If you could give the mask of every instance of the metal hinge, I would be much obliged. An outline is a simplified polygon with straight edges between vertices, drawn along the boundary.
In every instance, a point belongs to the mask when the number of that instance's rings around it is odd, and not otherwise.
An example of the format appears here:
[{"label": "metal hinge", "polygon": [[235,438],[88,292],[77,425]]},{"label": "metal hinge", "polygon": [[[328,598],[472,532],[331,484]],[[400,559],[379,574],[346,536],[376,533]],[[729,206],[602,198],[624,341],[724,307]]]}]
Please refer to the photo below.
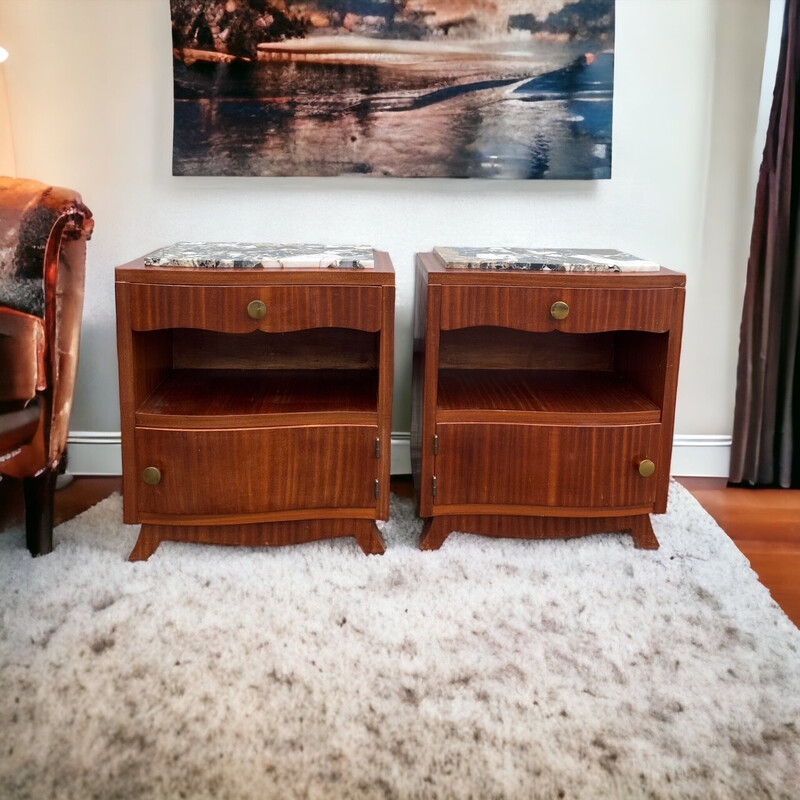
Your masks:
[{"label": "metal hinge", "polygon": [[375,458],[379,459],[381,456],[381,442],[380,437],[376,437],[375,442]]},{"label": "metal hinge", "polygon": [[437,495],[438,485],[438,481],[437,476],[433,476],[432,479],[432,496],[435,498]]},{"label": "metal hinge", "polygon": [[379,499],[380,495],[380,481],[379,479],[375,479],[374,486],[374,493],[375,499]]},{"label": "metal hinge", "polygon": [[434,435],[434,444],[433,449],[434,455],[438,455],[439,449],[439,439],[438,435]]}]

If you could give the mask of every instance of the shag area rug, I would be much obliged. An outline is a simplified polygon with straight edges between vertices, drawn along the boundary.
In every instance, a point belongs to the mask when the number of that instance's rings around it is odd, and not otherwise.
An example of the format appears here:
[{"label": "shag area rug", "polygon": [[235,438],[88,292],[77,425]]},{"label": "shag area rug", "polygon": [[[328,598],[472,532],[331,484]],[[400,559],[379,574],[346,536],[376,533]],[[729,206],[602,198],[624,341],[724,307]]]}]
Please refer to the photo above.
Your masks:
[{"label": "shag area rug", "polygon": [[385,556],[364,556],[353,539],[260,550],[163,543],[147,563],[127,563],[138,529],[121,523],[121,499],[116,495],[56,529],[54,553],[39,559],[29,557],[19,530],[0,534],[0,798],[747,798],[800,798],[800,634],[757,580],[744,557],[684,488],[672,484],[669,515],[653,518],[660,551],[634,550],[630,537],[612,534],[567,541],[516,541],[453,534],[436,553],[416,549],[421,526],[410,501],[393,498],[391,522],[382,525],[388,548]]}]

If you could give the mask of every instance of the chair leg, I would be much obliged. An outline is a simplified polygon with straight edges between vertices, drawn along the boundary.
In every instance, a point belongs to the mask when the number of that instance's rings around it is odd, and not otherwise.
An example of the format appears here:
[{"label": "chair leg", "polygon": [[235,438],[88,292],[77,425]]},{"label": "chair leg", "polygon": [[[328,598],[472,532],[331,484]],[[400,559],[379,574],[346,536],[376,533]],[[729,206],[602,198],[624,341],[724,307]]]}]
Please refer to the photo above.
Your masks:
[{"label": "chair leg", "polygon": [[45,555],[53,551],[54,498],[57,474],[57,470],[47,470],[38,476],[23,479],[23,488],[25,505],[26,525],[26,544],[32,556]]}]

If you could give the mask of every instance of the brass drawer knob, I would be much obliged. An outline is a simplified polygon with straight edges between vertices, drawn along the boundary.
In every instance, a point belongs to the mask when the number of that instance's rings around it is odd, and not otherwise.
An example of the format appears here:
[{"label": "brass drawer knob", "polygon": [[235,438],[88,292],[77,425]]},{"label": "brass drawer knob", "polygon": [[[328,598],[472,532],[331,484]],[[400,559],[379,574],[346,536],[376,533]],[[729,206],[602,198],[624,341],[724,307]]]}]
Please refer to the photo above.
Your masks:
[{"label": "brass drawer knob", "polygon": [[652,460],[648,459],[642,459],[638,465],[638,471],[641,476],[646,478],[652,476],[655,472],[655,464]]},{"label": "brass drawer knob", "polygon": [[249,317],[255,320],[261,319],[266,315],[267,307],[263,301],[259,300],[252,300],[247,307],[247,312]]},{"label": "brass drawer knob", "polygon": [[562,301],[557,301],[551,306],[550,313],[553,318],[557,320],[564,320],[568,315],[570,310],[568,304]]},{"label": "brass drawer knob", "polygon": [[153,486],[159,484],[161,480],[161,472],[157,467],[149,466],[143,470],[142,477],[145,484]]}]

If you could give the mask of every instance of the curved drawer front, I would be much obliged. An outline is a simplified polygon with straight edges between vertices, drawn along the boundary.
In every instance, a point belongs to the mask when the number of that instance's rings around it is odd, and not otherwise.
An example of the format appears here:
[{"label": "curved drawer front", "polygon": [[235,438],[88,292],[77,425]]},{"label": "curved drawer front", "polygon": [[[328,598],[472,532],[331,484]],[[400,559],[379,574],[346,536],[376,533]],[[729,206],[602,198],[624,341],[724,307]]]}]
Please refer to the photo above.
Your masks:
[{"label": "curved drawer front", "polygon": [[601,509],[608,515],[614,509],[653,506],[660,473],[644,477],[639,473],[639,461],[649,459],[658,462],[660,425],[612,426],[550,426],[546,425],[454,423],[436,425],[439,443],[435,464],[437,490],[436,505],[500,506]]},{"label": "curved drawer front", "polygon": [[[671,289],[591,289],[481,286],[479,295],[481,302],[475,303],[476,287],[455,285],[442,287],[441,329],[445,330],[477,326],[498,326],[538,332],[557,330],[575,333],[598,332],[616,330],[635,330],[662,332],[670,329],[674,306],[675,292]],[[568,311],[564,318],[556,318],[551,310],[555,304],[565,304]]]},{"label": "curved drawer front", "polygon": [[[315,328],[333,327],[378,331],[381,323],[380,286],[207,286],[136,284],[131,286],[131,327],[138,332],[168,328],[194,328],[230,333],[245,333],[253,331],[279,332]],[[254,304],[263,304],[260,316],[253,317],[250,313],[259,313]]]},{"label": "curved drawer front", "polygon": [[[330,425],[221,430],[186,430],[139,428],[135,431],[139,512],[188,516],[254,514],[274,511],[335,508],[375,508],[375,483],[376,474],[375,441],[378,429],[374,426]],[[145,470],[158,470],[157,484],[151,485],[146,482]]]}]

